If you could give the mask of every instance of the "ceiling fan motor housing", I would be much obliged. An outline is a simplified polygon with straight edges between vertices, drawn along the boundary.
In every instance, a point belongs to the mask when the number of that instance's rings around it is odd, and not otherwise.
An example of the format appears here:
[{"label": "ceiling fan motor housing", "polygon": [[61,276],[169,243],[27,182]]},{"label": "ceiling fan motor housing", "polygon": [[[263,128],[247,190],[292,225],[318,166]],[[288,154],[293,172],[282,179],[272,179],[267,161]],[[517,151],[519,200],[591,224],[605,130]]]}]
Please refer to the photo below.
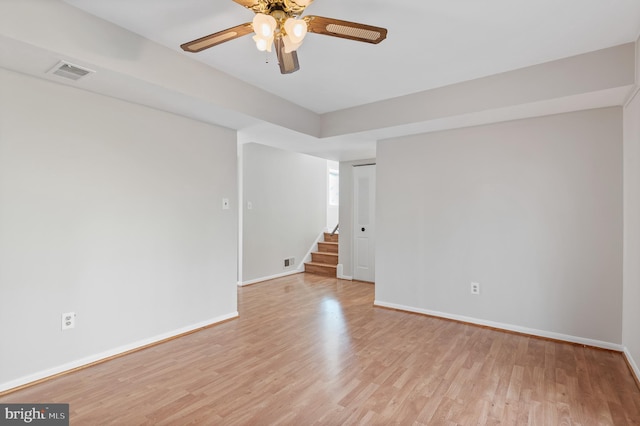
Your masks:
[{"label": "ceiling fan motor housing", "polygon": [[274,15],[274,12],[281,12],[280,20],[284,17],[298,16],[302,14],[306,8],[313,0],[259,0],[250,8],[256,13],[261,13],[274,16],[274,18],[279,19],[279,17]]}]

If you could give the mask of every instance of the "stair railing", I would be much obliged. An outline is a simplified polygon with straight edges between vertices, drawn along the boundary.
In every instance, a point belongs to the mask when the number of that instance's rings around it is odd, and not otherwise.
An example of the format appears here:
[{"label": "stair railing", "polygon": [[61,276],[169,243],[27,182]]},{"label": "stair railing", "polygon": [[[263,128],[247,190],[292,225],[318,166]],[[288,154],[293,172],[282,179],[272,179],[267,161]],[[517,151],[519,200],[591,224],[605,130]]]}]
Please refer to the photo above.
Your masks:
[{"label": "stair railing", "polygon": [[336,231],[337,232],[339,228],[339,223],[338,223],[333,230],[330,235],[332,236],[335,235]]}]

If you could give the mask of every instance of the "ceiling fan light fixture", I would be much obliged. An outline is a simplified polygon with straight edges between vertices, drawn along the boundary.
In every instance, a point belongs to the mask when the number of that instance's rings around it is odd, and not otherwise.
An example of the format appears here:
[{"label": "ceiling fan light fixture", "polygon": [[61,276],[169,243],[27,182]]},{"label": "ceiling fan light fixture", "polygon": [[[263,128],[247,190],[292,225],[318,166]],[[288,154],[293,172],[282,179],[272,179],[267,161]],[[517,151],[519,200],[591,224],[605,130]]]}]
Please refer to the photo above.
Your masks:
[{"label": "ceiling fan light fixture", "polygon": [[252,22],[253,29],[256,35],[252,38],[256,42],[256,46],[259,51],[265,51],[271,52],[271,47],[273,43],[274,36],[277,25],[277,21],[272,16],[260,13],[257,13]]},{"label": "ceiling fan light fixture", "polygon": [[288,18],[284,24],[284,28],[287,35],[292,43],[299,45],[303,40],[306,35],[307,31],[307,24],[305,20],[292,18]]},{"label": "ceiling fan light fixture", "polygon": [[252,23],[254,31],[257,35],[263,38],[267,39],[273,37],[277,24],[276,20],[272,16],[261,13],[257,13],[253,19]]}]

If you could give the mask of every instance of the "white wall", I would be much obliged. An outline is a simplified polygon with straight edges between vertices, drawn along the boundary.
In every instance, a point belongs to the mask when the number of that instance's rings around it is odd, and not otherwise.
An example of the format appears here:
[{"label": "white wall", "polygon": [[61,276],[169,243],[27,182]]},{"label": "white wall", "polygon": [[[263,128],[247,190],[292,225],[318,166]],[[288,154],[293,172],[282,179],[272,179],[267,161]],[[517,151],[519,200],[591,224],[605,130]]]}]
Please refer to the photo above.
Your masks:
[{"label": "white wall", "polygon": [[[242,162],[243,180],[243,261],[242,282],[246,283],[261,280],[294,271],[301,263],[319,234],[326,228],[327,194],[326,160],[302,154],[282,150],[254,143],[243,144]],[[284,258],[295,257],[295,266],[285,269],[283,265]],[[248,210],[248,203],[253,207]]]},{"label": "white wall", "polygon": [[[376,303],[389,305],[541,331],[548,335],[569,336],[581,341],[620,348],[622,338],[622,108],[607,108],[415,136],[379,142],[377,150],[377,200]],[[469,294],[472,280],[481,283],[480,296]]]},{"label": "white wall", "polygon": [[627,354],[631,361],[637,375],[640,379],[640,241],[640,95],[637,94],[625,108],[624,113],[624,268],[623,272],[624,280],[623,324],[623,343],[627,349]]},{"label": "white wall", "polygon": [[328,228],[331,232],[339,222],[339,205],[331,205],[329,202],[329,175],[332,169],[339,173],[339,163],[335,161],[327,161],[327,218],[327,230]]},{"label": "white wall", "polygon": [[[0,354],[0,390],[20,384],[198,326],[237,315],[236,270],[237,255],[236,132],[0,69],[0,297],[0,333],[3,342]],[[74,330],[61,331],[61,313],[75,310],[78,324]],[[221,210],[222,197],[230,198],[232,210]]]},{"label": "white wall", "polygon": [[367,159],[363,160],[340,162],[339,170],[340,174],[340,200],[339,219],[340,227],[339,250],[339,264],[342,265],[342,278],[351,279],[353,275],[352,253],[353,231],[353,167],[357,165],[368,164],[376,164],[376,159]]}]

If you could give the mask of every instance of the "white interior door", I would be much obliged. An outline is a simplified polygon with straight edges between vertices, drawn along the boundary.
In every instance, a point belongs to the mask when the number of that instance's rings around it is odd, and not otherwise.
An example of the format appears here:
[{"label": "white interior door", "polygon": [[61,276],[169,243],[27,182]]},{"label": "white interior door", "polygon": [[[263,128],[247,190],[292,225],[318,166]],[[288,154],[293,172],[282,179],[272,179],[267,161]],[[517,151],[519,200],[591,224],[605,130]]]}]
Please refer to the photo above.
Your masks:
[{"label": "white interior door", "polygon": [[353,168],[354,206],[354,254],[353,258],[354,262],[354,266],[353,279],[371,282],[375,282],[375,169],[375,165],[368,165],[366,166],[357,166]]}]

